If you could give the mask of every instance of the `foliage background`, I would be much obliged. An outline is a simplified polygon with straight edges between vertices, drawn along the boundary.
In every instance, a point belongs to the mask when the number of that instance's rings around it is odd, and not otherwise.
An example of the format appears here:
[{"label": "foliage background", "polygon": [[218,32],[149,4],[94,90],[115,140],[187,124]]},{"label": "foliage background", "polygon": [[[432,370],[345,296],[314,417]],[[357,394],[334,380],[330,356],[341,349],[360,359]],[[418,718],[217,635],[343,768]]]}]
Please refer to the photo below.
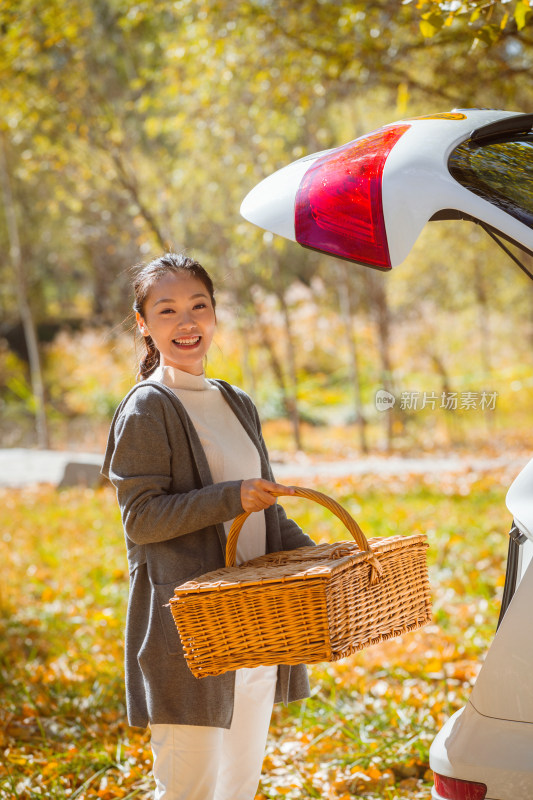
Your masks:
[{"label": "foliage background", "polygon": [[353,442],[362,448],[425,445],[436,438],[443,446],[458,442],[481,421],[472,413],[455,433],[445,412],[377,415],[373,400],[377,388],[400,391],[498,391],[499,397],[491,431],[512,425],[530,427],[528,391],[531,386],[532,287],[524,275],[477,228],[464,222],[429,225],[405,264],[389,276],[315,254],[256,229],[238,216],[241,199],[258,180],[297,157],[340,144],[396,118],[472,105],[527,111],[530,107],[531,9],[529,2],[338,2],[310,1],[229,2],[104,0],[14,0],[0,8],[0,80],[3,211],[0,215],[0,368],[1,435],[4,446],[24,445],[101,447],[109,415],[136,372],[124,323],[131,305],[129,266],[147,260],[169,247],[193,253],[212,272],[225,302],[222,356],[213,364],[255,394],[264,418],[290,418],[295,449],[306,447],[299,422],[361,422]]},{"label": "foliage background", "polygon": [[[533,306],[531,283],[479,230],[463,222],[427,226],[406,263],[388,276],[311,253],[256,229],[239,218],[239,203],[252,186],[275,169],[305,154],[338,145],[398,118],[469,106],[531,111],[532,11],[530,0],[416,1],[242,0],[5,0],[0,6],[0,252],[0,445],[102,450],[112,410],[135,379],[137,357],[129,324],[129,267],[171,248],[192,253],[212,272],[219,291],[219,329],[208,370],[248,389],[260,405],[268,445],[276,461],[331,460],[387,450],[407,454],[449,451],[524,457],[531,451]],[[406,639],[338,663],[313,667],[314,694],[308,703],[275,713],[259,797],[429,797],[428,746],[445,719],[465,701],[495,627],[501,594],[508,523],[503,494],[513,475],[499,468],[393,479],[371,474],[353,481],[329,479],[326,466],[318,487],[340,499],[372,533],[428,532],[436,624]],[[130,798],[147,794],[150,757],[147,737],[125,727],[120,664],[126,587],[122,538],[113,491],[36,488],[1,492],[0,587],[0,798]],[[379,413],[373,400],[380,387],[394,392],[498,392],[494,412],[421,408]],[[321,511],[294,510],[294,516],[319,539],[338,536]]]},{"label": "foliage background", "polygon": [[[337,498],[357,518],[366,534],[383,536],[422,532],[428,534],[430,579],[434,598],[434,623],[404,637],[368,649],[339,662],[311,666],[312,696],[308,701],[275,708],[257,800],[286,798],[371,799],[415,798],[429,800],[432,777],[427,755],[431,741],[446,719],[466,701],[496,626],[502,593],[508,517],[503,495],[512,475],[511,469],[470,470],[461,468],[454,473],[384,477],[370,473],[356,480],[319,478],[313,486]],[[43,486],[0,492],[0,561],[3,570],[0,597],[0,796],[3,800],[44,798],[90,800],[151,796],[149,734],[126,726],[122,670],[127,578],[120,519],[113,489],[64,489]],[[347,532],[323,507],[288,499],[286,509],[318,542],[344,540]]]}]

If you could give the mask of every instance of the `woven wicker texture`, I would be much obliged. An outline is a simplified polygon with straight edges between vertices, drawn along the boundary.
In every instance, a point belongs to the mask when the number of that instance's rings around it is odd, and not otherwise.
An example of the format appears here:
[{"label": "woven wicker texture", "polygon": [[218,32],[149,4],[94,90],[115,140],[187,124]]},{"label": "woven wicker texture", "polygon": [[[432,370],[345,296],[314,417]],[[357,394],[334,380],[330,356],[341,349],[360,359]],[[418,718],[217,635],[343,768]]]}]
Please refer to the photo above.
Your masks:
[{"label": "woven wicker texture", "polygon": [[[215,675],[234,669],[261,665],[311,663],[337,660],[365,647],[419,628],[431,620],[431,602],[426,560],[427,542],[424,534],[368,539],[345,509],[329,497],[313,490],[295,487],[295,495],[319,502],[340,518],[355,540],[264,555],[239,566],[231,566],[203,575],[176,588],[170,606],[183,646],[188,666],[196,677]],[[225,563],[234,564],[238,535],[248,514],[243,514],[234,521],[228,537]]]}]

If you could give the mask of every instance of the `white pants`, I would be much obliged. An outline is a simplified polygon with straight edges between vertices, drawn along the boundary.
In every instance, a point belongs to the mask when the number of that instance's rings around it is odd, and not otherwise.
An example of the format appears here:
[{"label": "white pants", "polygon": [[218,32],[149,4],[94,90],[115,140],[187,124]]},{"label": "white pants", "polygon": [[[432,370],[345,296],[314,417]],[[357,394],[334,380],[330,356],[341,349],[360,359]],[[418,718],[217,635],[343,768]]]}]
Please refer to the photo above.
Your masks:
[{"label": "white pants", "polygon": [[265,747],[273,705],[277,675],[277,666],[237,670],[235,677],[235,691],[234,710],[231,729],[198,726],[158,724],[151,725],[151,744],[153,755],[153,771],[156,784],[155,800],[253,800],[259,783]]}]

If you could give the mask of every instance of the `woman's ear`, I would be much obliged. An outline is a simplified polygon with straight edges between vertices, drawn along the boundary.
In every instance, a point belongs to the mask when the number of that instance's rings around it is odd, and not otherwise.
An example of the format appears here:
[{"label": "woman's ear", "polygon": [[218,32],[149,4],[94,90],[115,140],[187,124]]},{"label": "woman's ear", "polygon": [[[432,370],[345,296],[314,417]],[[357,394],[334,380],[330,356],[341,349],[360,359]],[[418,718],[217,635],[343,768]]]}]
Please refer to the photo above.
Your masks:
[{"label": "woman's ear", "polygon": [[149,336],[149,332],[145,322],[143,318],[137,310],[135,313],[137,326],[140,332],[144,337]]}]

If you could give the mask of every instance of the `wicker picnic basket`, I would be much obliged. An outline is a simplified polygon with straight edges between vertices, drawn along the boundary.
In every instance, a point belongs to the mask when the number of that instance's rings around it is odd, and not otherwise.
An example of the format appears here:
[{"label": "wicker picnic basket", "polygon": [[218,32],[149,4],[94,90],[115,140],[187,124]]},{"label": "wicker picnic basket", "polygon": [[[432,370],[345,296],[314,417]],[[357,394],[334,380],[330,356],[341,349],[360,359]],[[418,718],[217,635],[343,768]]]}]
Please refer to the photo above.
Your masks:
[{"label": "wicker picnic basket", "polygon": [[426,558],[427,541],[424,534],[367,539],[356,522],[344,508],[326,495],[310,489],[293,487],[297,496],[314,501],[326,507],[344,523],[354,541],[306,547],[265,555],[234,567],[238,535],[249,514],[244,513],[234,520],[227,539],[226,567],[206,574],[177,587],[170,605],[190,670],[198,678],[216,675],[239,668],[262,665],[312,663],[337,660],[365,647],[419,628],[431,620],[431,603]]}]

